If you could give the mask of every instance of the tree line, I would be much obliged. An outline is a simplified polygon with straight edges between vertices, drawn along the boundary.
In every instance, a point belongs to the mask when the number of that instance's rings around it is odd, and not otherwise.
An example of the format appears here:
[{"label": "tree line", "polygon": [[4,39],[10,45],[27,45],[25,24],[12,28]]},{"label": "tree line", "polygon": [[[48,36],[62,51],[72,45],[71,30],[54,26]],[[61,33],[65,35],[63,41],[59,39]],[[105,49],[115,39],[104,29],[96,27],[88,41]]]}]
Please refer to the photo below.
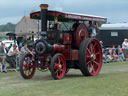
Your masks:
[{"label": "tree line", "polygon": [[4,25],[0,25],[0,32],[9,32],[7,31],[11,32],[15,32],[15,30],[16,24],[8,23]]}]

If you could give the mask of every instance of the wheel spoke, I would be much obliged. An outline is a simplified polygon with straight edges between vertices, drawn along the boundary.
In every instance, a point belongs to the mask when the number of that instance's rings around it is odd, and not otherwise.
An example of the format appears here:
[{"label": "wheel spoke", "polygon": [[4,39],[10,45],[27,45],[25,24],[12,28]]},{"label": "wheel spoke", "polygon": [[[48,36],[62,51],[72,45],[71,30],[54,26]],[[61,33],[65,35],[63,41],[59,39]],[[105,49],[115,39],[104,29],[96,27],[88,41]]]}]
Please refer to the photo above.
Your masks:
[{"label": "wheel spoke", "polygon": [[92,61],[89,61],[85,64],[89,65],[91,62]]},{"label": "wheel spoke", "polygon": [[27,70],[24,70],[25,75],[27,75]]},{"label": "wheel spoke", "polygon": [[57,76],[58,78],[60,74],[59,75],[59,71],[58,69]]},{"label": "wheel spoke", "polygon": [[35,65],[31,64],[30,68],[33,68],[34,66]]},{"label": "wheel spoke", "polygon": [[93,70],[93,66],[91,64],[91,68],[90,66],[89,72],[92,72]]},{"label": "wheel spoke", "polygon": [[92,42],[89,47],[91,48],[89,48],[91,52],[91,54],[95,52],[93,52],[93,47]]},{"label": "wheel spoke", "polygon": [[93,47],[93,51],[95,54],[96,49],[95,51],[95,47]]},{"label": "wheel spoke", "polygon": [[57,70],[59,65],[60,64],[55,63],[54,69]]},{"label": "wheel spoke", "polygon": [[99,66],[99,63],[97,61],[93,61],[95,65]]},{"label": "wheel spoke", "polygon": [[33,63],[31,63],[30,65],[30,69],[31,68],[35,67]]},{"label": "wheel spoke", "polygon": [[87,52],[91,55],[91,51],[87,48]]},{"label": "wheel spoke", "polygon": [[88,62],[88,69],[90,73],[95,72],[94,64],[93,61],[89,61],[91,62]]},{"label": "wheel spoke", "polygon": [[61,74],[63,71],[63,69],[58,70],[60,71]]},{"label": "wheel spoke", "polygon": [[55,75],[58,76],[58,70],[56,70]]},{"label": "wheel spoke", "polygon": [[29,75],[30,71],[28,70],[28,77],[30,74]]},{"label": "wheel spoke", "polygon": [[59,73],[58,72],[58,70],[55,70],[55,74]]},{"label": "wheel spoke", "polygon": [[61,61],[59,57],[58,60],[58,64],[61,64]]},{"label": "wheel spoke", "polygon": [[94,66],[93,67],[92,72],[96,73],[94,72],[96,72]]},{"label": "wheel spoke", "polygon": [[27,70],[28,69],[27,65],[24,65],[24,69]]},{"label": "wheel spoke", "polygon": [[30,76],[30,71],[28,69],[28,76]]},{"label": "wheel spoke", "polygon": [[93,47],[95,48],[97,44],[95,42]]},{"label": "wheel spoke", "polygon": [[92,61],[89,61],[87,64],[89,72],[90,72],[90,70],[92,63],[91,65]]}]

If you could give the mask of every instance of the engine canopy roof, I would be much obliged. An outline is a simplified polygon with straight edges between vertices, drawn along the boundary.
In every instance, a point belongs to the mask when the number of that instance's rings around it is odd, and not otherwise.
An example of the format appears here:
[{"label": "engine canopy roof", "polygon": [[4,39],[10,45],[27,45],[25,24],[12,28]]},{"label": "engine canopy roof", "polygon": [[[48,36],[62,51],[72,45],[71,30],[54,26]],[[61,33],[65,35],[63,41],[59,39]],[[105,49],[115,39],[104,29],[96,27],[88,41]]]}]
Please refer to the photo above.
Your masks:
[{"label": "engine canopy roof", "polygon": [[[90,15],[84,14],[74,13],[62,12],[56,11],[48,10],[48,20],[55,20],[55,17],[57,17],[58,21],[66,22],[67,21],[75,20],[86,21],[90,21],[103,22],[107,22],[107,18],[105,17]],[[30,14],[30,18],[33,19],[40,19],[41,14],[40,13],[42,12],[38,11],[36,12],[34,12]]]}]

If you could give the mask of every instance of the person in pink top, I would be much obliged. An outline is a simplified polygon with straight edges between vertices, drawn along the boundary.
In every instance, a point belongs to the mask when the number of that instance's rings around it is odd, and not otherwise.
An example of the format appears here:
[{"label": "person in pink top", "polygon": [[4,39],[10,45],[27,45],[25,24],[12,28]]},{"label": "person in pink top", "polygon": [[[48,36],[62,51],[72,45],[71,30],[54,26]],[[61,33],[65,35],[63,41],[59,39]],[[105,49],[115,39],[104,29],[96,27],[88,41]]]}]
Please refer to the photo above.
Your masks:
[{"label": "person in pink top", "polygon": [[118,53],[119,57],[121,57],[124,61],[125,59],[123,51],[123,47],[122,49],[120,45],[118,45]]}]

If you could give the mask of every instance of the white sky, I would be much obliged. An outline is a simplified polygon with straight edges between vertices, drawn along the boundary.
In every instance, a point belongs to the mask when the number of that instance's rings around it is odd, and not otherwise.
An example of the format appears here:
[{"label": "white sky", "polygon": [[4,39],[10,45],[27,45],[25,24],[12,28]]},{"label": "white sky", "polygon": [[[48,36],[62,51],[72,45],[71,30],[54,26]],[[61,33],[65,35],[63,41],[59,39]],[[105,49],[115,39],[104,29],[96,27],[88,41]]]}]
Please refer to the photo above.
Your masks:
[{"label": "white sky", "polygon": [[32,11],[30,10],[40,10],[39,5],[45,3],[49,4],[49,9],[62,11],[64,12],[68,12],[79,13],[93,15],[103,16],[108,18],[108,22],[116,23],[123,22],[128,22],[128,11],[127,13],[128,7],[128,0],[0,0],[0,24],[6,24],[7,22],[11,22],[16,24],[24,15],[30,15],[28,14]]}]

